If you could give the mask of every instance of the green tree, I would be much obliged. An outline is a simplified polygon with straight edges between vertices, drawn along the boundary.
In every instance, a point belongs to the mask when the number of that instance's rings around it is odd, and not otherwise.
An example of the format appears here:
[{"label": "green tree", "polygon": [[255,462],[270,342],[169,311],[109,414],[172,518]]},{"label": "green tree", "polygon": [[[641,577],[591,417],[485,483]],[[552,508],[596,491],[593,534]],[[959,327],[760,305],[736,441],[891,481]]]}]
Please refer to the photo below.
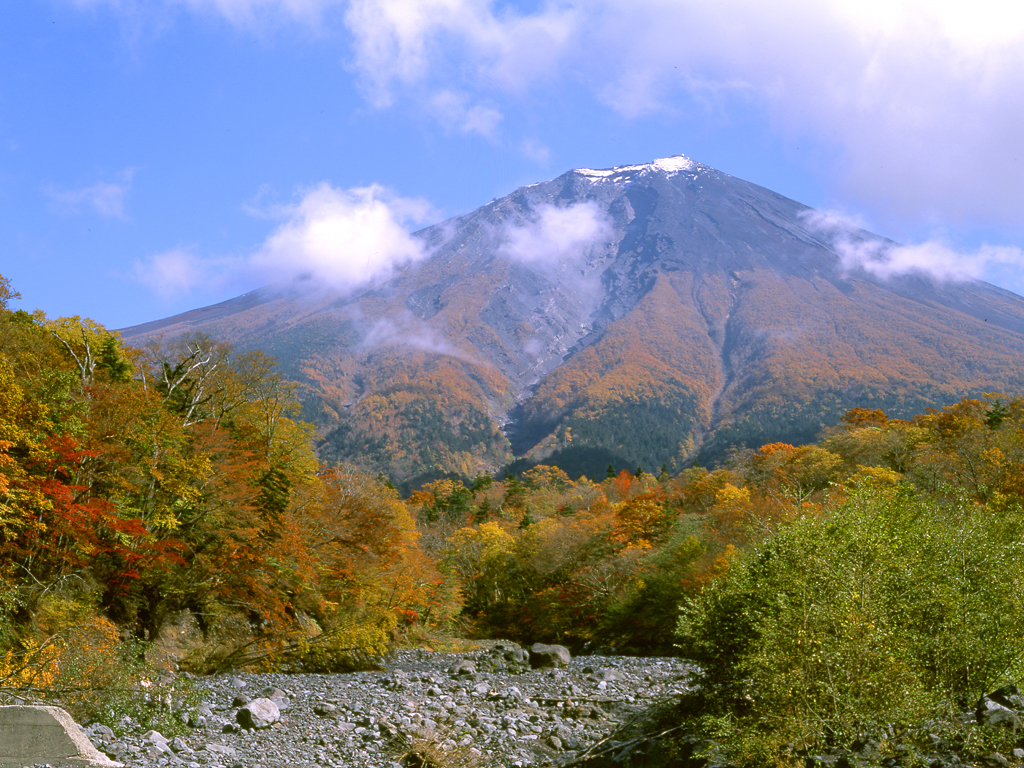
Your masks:
[{"label": "green tree", "polygon": [[958,701],[969,701],[1024,674],[1024,607],[1019,598],[1024,585],[1024,513],[1019,506],[990,509],[965,501],[943,502],[920,496],[908,488],[865,484],[829,514],[800,517],[746,553],[699,596],[686,601],[678,629],[681,652],[701,667],[700,695],[707,707],[705,725],[725,740],[749,750],[748,762],[771,762],[783,743],[814,749],[833,739],[845,743],[859,735],[909,725],[950,713]]}]

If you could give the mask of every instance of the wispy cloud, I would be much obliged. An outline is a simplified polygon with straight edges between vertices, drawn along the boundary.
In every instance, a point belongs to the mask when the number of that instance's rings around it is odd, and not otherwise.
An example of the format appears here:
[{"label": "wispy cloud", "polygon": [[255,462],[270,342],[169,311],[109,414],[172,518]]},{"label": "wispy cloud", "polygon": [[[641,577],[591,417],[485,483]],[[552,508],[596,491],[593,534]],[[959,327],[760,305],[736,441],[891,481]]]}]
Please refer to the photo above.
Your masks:
[{"label": "wispy cloud", "polygon": [[70,212],[79,213],[87,209],[103,217],[125,219],[125,199],[131,189],[136,168],[128,168],[117,175],[117,181],[113,182],[101,181],[88,187],[76,188],[67,188],[54,185],[49,185],[44,188],[44,192],[63,209]]},{"label": "wispy cloud", "polygon": [[450,82],[462,64],[467,83],[479,88],[482,80],[488,80],[504,90],[524,91],[544,72],[553,73],[567,41],[578,26],[579,11],[564,3],[549,3],[536,13],[521,13],[507,5],[500,8],[487,0],[351,0],[346,11],[346,24],[354,38],[354,65],[360,73],[370,98],[378,105],[389,105],[397,93],[408,87],[433,82],[439,70]]},{"label": "wispy cloud", "polygon": [[[277,19],[290,18],[306,23],[318,23],[327,9],[344,5],[345,0],[165,0],[164,7],[183,7],[195,12],[217,14],[233,24],[250,27],[257,24],[264,24]],[[125,16],[137,21],[146,15],[154,16],[158,14],[157,4],[147,0],[68,0],[73,5],[86,8],[104,6],[110,7]]]},{"label": "wispy cloud", "polygon": [[551,158],[551,149],[545,144],[535,139],[524,139],[520,144],[520,150],[526,157],[543,166],[549,166]]},{"label": "wispy cloud", "polygon": [[503,119],[502,113],[493,107],[472,103],[467,94],[444,90],[429,99],[429,110],[448,132],[468,134],[476,134],[492,141],[496,140],[499,126]]},{"label": "wispy cloud", "polygon": [[996,267],[1006,265],[1016,268],[1024,273],[1024,251],[1016,247],[983,245],[974,251],[966,252],[956,250],[938,239],[911,245],[900,245],[865,232],[858,221],[836,213],[814,212],[806,218],[812,228],[828,236],[847,271],[862,270],[883,279],[914,273],[924,274],[941,281],[958,281],[982,279]]},{"label": "wispy cloud", "polygon": [[146,258],[135,263],[130,275],[134,281],[146,287],[161,299],[172,300],[195,293],[214,292],[232,283],[244,267],[243,260],[232,258],[201,258],[193,248],[175,248]]},{"label": "wispy cloud", "polygon": [[458,348],[434,328],[426,324],[410,313],[406,312],[393,317],[378,320],[370,327],[360,344],[360,349],[371,350],[387,344],[403,346],[423,351],[455,358],[474,363],[480,362],[464,350]]},{"label": "wispy cloud", "polygon": [[532,264],[556,264],[585,255],[590,248],[605,241],[610,235],[611,228],[605,216],[595,203],[585,202],[566,207],[540,206],[528,224],[509,227],[505,233],[505,241],[498,251],[510,259]]}]

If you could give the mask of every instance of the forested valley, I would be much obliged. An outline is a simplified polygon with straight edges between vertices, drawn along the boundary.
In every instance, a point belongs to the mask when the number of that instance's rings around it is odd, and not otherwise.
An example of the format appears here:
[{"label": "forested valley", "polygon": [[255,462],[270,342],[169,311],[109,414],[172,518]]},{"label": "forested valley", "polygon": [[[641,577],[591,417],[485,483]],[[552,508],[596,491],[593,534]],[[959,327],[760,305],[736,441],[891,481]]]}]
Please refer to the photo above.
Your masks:
[{"label": "forested valley", "polygon": [[387,479],[317,460],[317,433],[301,421],[294,387],[276,371],[274,359],[197,334],[132,348],[94,321],[9,310],[15,288],[0,277],[0,689],[75,691],[83,707],[110,707],[99,691],[156,676],[148,651],[170,624],[193,621],[201,638],[176,664],[199,673],[235,667],[323,673],[365,667],[397,645],[441,647],[459,637],[495,637],[628,654],[683,655],[698,662],[704,674],[692,726],[735,745],[737,760],[774,763],[782,750],[852,737],[873,727],[920,721],[1024,675],[1024,399],[997,392],[899,421],[878,410],[854,409],[812,444],[737,448],[716,468],[608,467],[604,477],[573,477],[543,464],[516,475],[437,479],[403,498]]}]

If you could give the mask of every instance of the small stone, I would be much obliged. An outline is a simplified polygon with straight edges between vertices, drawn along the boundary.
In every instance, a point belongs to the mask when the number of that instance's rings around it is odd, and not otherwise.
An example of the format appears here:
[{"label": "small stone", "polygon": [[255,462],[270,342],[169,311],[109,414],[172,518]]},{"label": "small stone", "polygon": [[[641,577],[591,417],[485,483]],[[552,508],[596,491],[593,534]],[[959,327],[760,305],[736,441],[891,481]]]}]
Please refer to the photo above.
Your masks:
[{"label": "small stone", "polygon": [[236,755],[236,751],[233,747],[212,743],[205,745],[205,750],[212,753],[222,755],[226,757],[233,757]]},{"label": "small stone", "polygon": [[114,733],[108,726],[101,724],[92,725],[89,730],[94,736],[104,741],[108,741],[114,738]]},{"label": "small stone", "polygon": [[129,750],[128,745],[120,741],[110,742],[103,751],[110,757],[117,760],[126,755],[127,755]]}]

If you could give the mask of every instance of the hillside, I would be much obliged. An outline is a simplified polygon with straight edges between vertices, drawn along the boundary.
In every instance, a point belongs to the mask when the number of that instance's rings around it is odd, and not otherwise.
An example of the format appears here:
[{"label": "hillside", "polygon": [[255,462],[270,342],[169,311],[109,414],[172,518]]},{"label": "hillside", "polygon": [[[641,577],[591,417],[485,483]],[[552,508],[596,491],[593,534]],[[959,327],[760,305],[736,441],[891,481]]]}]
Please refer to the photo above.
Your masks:
[{"label": "hillside", "polygon": [[[713,464],[735,445],[808,441],[851,407],[883,408],[893,416],[907,415],[984,391],[1018,392],[1024,388],[1024,299],[982,282],[940,283],[919,275],[884,281],[863,270],[845,270],[830,233],[811,224],[811,208],[680,156],[648,164],[604,170],[576,169],[550,181],[524,187],[475,211],[419,232],[431,255],[382,282],[345,295],[299,288],[262,289],[221,304],[121,331],[129,344],[196,331],[277,356],[286,375],[301,383],[306,416],[322,431],[321,457],[354,462],[406,482],[452,472],[470,476],[498,469],[518,458],[558,465],[571,474],[603,475],[607,466],[679,469],[694,460]],[[867,232],[853,232],[854,239],[885,242]]]}]

